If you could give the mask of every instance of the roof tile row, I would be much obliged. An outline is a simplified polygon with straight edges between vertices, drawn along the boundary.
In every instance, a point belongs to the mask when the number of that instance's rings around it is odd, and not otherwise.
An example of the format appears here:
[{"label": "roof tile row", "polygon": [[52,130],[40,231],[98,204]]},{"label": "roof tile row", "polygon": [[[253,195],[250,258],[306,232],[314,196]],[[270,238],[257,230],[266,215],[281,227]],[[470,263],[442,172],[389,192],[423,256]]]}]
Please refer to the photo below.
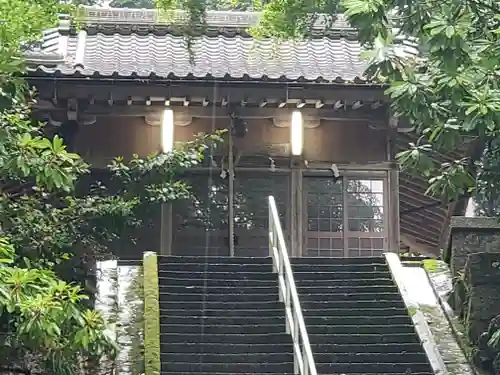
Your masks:
[{"label": "roof tile row", "polygon": [[[363,81],[363,73],[366,67],[366,62],[360,59],[361,46],[358,41],[343,37],[333,38],[324,37],[301,41],[278,41],[270,39],[257,40],[239,35],[227,36],[221,34],[213,36],[206,35],[195,38],[190,51],[188,50],[185,38],[176,35],[138,34],[132,32],[128,34],[118,33],[89,33],[83,38],[76,35],[65,36],[60,34],[58,38],[68,38],[67,47],[60,64],[54,64],[55,51],[39,51],[28,60],[31,72],[56,73],[65,75],[138,77],[181,78],[188,77],[202,79],[207,78],[216,79],[229,78],[234,79],[267,80],[340,82]],[[47,63],[42,60],[45,55]],[[50,38],[55,39],[51,32]]]}]

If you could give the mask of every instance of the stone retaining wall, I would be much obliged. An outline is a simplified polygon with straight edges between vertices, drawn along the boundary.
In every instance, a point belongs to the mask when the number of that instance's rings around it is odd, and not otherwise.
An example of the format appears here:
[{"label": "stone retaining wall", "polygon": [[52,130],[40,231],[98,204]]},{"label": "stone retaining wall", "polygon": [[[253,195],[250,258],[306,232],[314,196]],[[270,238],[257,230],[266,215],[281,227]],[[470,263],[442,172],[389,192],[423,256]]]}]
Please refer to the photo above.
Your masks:
[{"label": "stone retaining wall", "polygon": [[495,331],[499,328],[495,322],[500,318],[500,225],[496,219],[484,218],[467,218],[457,217],[452,219],[452,225],[450,237],[445,253],[445,259],[450,265],[454,283],[453,290],[449,297],[449,304],[460,317],[465,327],[467,336],[470,342],[474,347],[473,356],[475,364],[490,373],[500,374],[500,348],[492,347],[489,341]]}]

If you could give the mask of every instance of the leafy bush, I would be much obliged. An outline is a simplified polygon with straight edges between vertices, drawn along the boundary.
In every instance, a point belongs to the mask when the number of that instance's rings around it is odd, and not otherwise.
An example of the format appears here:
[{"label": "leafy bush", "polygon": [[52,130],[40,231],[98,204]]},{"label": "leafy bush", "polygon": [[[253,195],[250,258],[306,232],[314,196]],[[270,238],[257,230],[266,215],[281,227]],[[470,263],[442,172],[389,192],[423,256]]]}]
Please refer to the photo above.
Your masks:
[{"label": "leafy bush", "polygon": [[15,251],[5,238],[0,238],[0,314],[6,324],[6,334],[4,346],[8,348],[20,348],[23,354],[35,353],[44,358],[43,365],[57,374],[65,375],[73,374],[92,358],[105,355],[113,359],[118,351],[116,345],[108,335],[103,318],[100,313],[84,308],[80,302],[86,297],[79,286],[66,283],[50,270],[32,268],[28,260],[24,268],[15,265]]}]

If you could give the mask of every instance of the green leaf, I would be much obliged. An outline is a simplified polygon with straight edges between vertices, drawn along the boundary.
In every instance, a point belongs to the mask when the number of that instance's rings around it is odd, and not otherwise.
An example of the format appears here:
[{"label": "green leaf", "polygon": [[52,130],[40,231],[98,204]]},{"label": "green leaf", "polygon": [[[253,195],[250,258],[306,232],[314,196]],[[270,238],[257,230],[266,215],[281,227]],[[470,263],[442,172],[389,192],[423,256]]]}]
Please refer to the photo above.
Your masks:
[{"label": "green leaf", "polygon": [[500,330],[496,330],[491,337],[488,342],[488,346],[492,348],[497,349],[500,347]]},{"label": "green leaf", "polygon": [[452,26],[450,25],[446,27],[445,33],[447,38],[452,38],[455,34],[455,28]]}]

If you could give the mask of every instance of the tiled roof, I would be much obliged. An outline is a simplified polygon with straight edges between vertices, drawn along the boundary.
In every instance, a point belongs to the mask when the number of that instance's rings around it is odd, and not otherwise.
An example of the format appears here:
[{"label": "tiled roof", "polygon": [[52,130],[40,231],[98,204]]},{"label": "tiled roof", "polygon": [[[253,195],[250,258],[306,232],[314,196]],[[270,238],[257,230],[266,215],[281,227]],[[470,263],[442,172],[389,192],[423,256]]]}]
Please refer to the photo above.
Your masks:
[{"label": "tiled roof", "polygon": [[213,78],[291,80],[349,81],[359,79],[365,69],[365,63],[359,59],[360,47],[359,43],[342,39],[334,40],[325,38],[312,40],[305,42],[285,42],[277,44],[270,40],[257,41],[239,36],[228,38],[224,36],[197,38],[192,48],[192,62],[184,38],[176,36],[168,35],[161,37],[150,34],[146,36],[117,34],[111,35],[98,34],[86,36],[83,61],[76,61],[77,38],[70,38],[65,63],[50,68],[38,66],[48,73],[58,70],[65,75],[79,74],[86,76],[97,74],[101,76],[142,77],[156,76],[163,78]]},{"label": "tiled roof", "polygon": [[[364,82],[363,73],[367,63],[360,59],[361,46],[358,41],[343,36],[316,38],[305,41],[286,41],[280,42],[269,39],[256,40],[241,34],[228,34],[224,32],[196,37],[192,46],[190,55],[184,38],[167,32],[159,33],[155,25],[144,25],[144,21],[136,24],[117,22],[113,24],[107,19],[102,23],[91,23],[84,27],[85,32],[73,33],[55,31],[46,35],[51,41],[51,51],[42,50],[27,57],[31,74],[53,74],[69,76],[131,77],[144,78],[152,77],[174,79],[184,78],[197,79],[272,80],[289,81],[315,81],[339,83],[354,81]],[[60,37],[59,50],[54,51],[54,32]]]}]

